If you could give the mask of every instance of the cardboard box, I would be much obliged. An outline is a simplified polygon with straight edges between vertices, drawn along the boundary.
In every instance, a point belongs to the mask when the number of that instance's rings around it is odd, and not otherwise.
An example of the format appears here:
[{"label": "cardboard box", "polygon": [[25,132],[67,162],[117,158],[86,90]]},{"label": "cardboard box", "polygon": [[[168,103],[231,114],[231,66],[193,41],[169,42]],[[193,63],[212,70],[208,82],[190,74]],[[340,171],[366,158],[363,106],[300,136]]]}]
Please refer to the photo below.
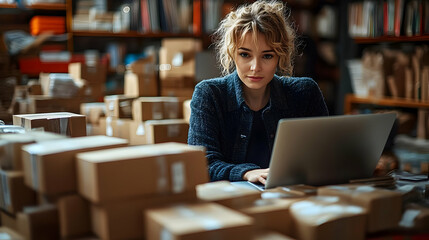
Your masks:
[{"label": "cardboard box", "polygon": [[140,75],[152,75],[152,76],[156,75],[156,70],[157,70],[156,66],[153,55],[149,56],[148,57],[139,59],[133,62],[129,65],[130,69],[131,72]]},{"label": "cardboard box", "polygon": [[56,240],[60,239],[59,232],[59,224],[58,211],[55,205],[43,205],[41,206],[33,207],[29,207],[25,208],[23,212],[19,212],[17,215],[17,224],[18,232],[27,240],[37,240],[41,239],[46,240]]},{"label": "cardboard box", "polygon": [[191,99],[188,99],[183,102],[183,117],[185,121],[189,123],[191,114],[191,108],[190,103],[191,105]]},{"label": "cardboard box", "polygon": [[35,128],[42,128],[48,132],[52,132],[72,137],[77,137],[86,136],[86,120],[84,115],[77,114],[66,112],[54,112],[52,113],[29,114],[15,115],[13,117],[13,124],[23,127],[28,131],[29,131]]},{"label": "cardboard box", "polygon": [[318,197],[310,197],[304,200],[293,203],[290,207],[290,212],[295,225],[295,232],[292,237],[304,240],[331,239],[343,239],[358,240],[365,239],[366,220],[367,218],[365,209],[361,207],[341,202],[338,197],[330,197],[326,196]]},{"label": "cardboard box", "polygon": [[132,105],[134,99],[136,99],[132,97],[128,97],[124,95],[110,95],[104,97],[104,101],[106,106],[106,117],[125,118],[132,118]]},{"label": "cardboard box", "polygon": [[261,195],[260,191],[256,189],[252,189],[232,184],[228,181],[215,181],[217,182],[212,182],[198,185],[196,188],[198,198],[203,201],[214,202],[228,207],[234,209],[242,208],[243,206],[247,206],[252,204],[255,200],[260,199]]},{"label": "cardboard box", "polygon": [[22,162],[21,149],[23,145],[44,141],[55,140],[59,139],[63,139],[67,136],[46,132],[27,132],[22,134],[0,134],[0,163],[1,169],[6,170],[22,170]]},{"label": "cardboard box", "polygon": [[251,239],[254,240],[294,240],[294,239],[288,236],[283,235],[279,233],[271,231],[263,231],[261,232],[257,232],[253,238]]},{"label": "cardboard box", "polygon": [[8,171],[0,170],[0,179],[1,187],[0,185],[1,193],[0,204],[1,208],[9,213],[14,214],[22,210],[24,206],[32,205],[36,204],[36,194],[34,191],[24,184],[24,175],[22,171]]},{"label": "cardboard box", "polygon": [[68,71],[71,76],[76,79],[83,79],[91,83],[102,83],[106,82],[106,76],[107,72],[106,68],[107,67],[102,64],[97,64],[94,66],[89,66],[83,63],[78,62],[76,63],[70,63],[68,66]]},{"label": "cardboard box", "polygon": [[164,118],[167,119],[182,119],[183,117],[183,103],[185,100],[185,98],[179,97],[161,97],[163,101],[164,109],[163,107],[164,113]]},{"label": "cardboard box", "polygon": [[161,83],[161,87],[166,88],[194,88],[195,86],[195,78],[191,77],[170,77],[166,78],[163,78],[160,83]]},{"label": "cardboard box", "polygon": [[124,85],[124,95],[129,97],[152,96],[159,96],[158,91],[158,80],[156,75],[145,75],[137,74],[130,72],[126,72],[125,74]]},{"label": "cardboard box", "polygon": [[136,121],[157,120],[164,119],[164,109],[163,99],[159,97],[142,97],[135,99],[132,104],[133,118]]},{"label": "cardboard box", "polygon": [[198,203],[190,204],[180,205],[157,209],[151,209],[146,212],[146,227],[147,231],[146,240],[175,239],[221,239],[226,240],[247,239],[251,239],[253,235],[253,221],[250,217],[215,203]]},{"label": "cardboard box", "polygon": [[86,235],[91,233],[91,224],[89,203],[79,195],[75,194],[62,197],[58,200],[57,205],[59,217],[59,221],[60,235],[62,238],[67,239],[74,237]]},{"label": "cardboard box", "polygon": [[102,239],[108,240],[121,239],[144,239],[145,233],[144,227],[145,223],[143,212],[148,209],[158,207],[162,207],[167,205],[192,202],[196,202],[196,195],[195,190],[178,194],[158,195],[153,195],[129,199],[100,205],[92,204],[91,207],[92,231]]},{"label": "cardboard box", "polygon": [[294,225],[291,215],[290,217],[289,207],[294,203],[298,201],[303,200],[303,198],[292,198],[288,199],[258,199],[254,201],[251,205],[237,209],[241,212],[253,218],[254,220],[255,229],[259,231],[265,230],[269,230],[281,233],[289,236],[293,234]]},{"label": "cardboard box", "polygon": [[26,240],[22,235],[12,229],[11,229],[7,227],[3,226],[1,227],[0,228],[0,235],[2,240]]},{"label": "cardboard box", "polygon": [[100,118],[105,116],[106,114],[106,107],[105,103],[101,102],[92,102],[90,103],[82,103],[80,106],[80,114],[85,115],[86,117],[87,123],[89,123],[97,125],[99,124],[99,120]]},{"label": "cardboard box", "polygon": [[2,226],[15,231],[17,230],[17,226],[16,219],[15,215],[8,213],[4,211],[0,211],[0,218],[1,226]]},{"label": "cardboard box", "polygon": [[72,192],[76,191],[76,170],[75,155],[78,153],[116,147],[123,147],[127,145],[127,141],[123,139],[104,136],[89,136],[87,137],[71,138],[59,140],[54,142],[43,142],[24,146],[22,155],[25,178],[25,183],[29,186],[38,191],[47,195],[56,195],[56,194]]},{"label": "cardboard box", "polygon": [[369,185],[347,184],[342,185],[328,186],[318,188],[318,195],[338,196],[343,200],[352,204],[360,206],[364,208],[368,211],[367,227],[367,231],[371,233],[391,229],[397,227],[402,215],[402,198],[400,193],[380,188],[375,188]]},{"label": "cardboard box", "polygon": [[400,228],[409,232],[411,231],[416,232],[427,232],[427,228],[429,225],[429,208],[426,207],[428,206],[423,206],[415,203],[411,203],[406,205],[403,213],[402,218],[399,223]]},{"label": "cardboard box", "polygon": [[145,122],[146,135],[147,139],[147,144],[152,144],[170,142],[174,142],[187,143],[188,138],[189,124],[185,120],[181,119],[166,119],[162,120],[149,120]]},{"label": "cardboard box", "polygon": [[190,99],[192,98],[194,90],[194,88],[189,88],[191,87],[185,88],[175,88],[165,87],[161,87],[161,96],[178,97],[180,97]]},{"label": "cardboard box", "polygon": [[201,147],[177,143],[165,143],[161,144],[136,146],[83,153],[77,155],[78,160],[77,165],[78,189],[80,194],[94,203],[99,203],[147,195],[175,193],[179,193],[189,191],[194,189],[196,185],[208,182],[207,164],[205,154],[205,149]]},{"label": "cardboard box", "polygon": [[[82,104],[82,99],[78,97],[74,98],[63,98],[55,97],[44,95],[32,95],[28,97],[27,102],[28,105],[27,108],[28,113],[41,113],[60,112],[64,112],[79,113],[79,109],[81,102]],[[20,108],[23,109],[24,107]]]},{"label": "cardboard box", "polygon": [[120,119],[112,117],[101,117],[99,123],[99,125],[101,132],[99,133],[108,136],[121,138],[129,140],[130,138],[130,124],[134,121],[131,119]]},{"label": "cardboard box", "polygon": [[132,145],[142,145],[147,144],[147,139],[146,135],[145,122],[134,121],[130,123],[130,135],[129,144]]},{"label": "cardboard box", "polygon": [[189,38],[166,38],[162,40],[161,46],[162,46],[159,52],[160,71],[159,74],[161,79],[172,77],[195,77],[195,53],[202,50],[202,44],[201,40],[197,39]]}]

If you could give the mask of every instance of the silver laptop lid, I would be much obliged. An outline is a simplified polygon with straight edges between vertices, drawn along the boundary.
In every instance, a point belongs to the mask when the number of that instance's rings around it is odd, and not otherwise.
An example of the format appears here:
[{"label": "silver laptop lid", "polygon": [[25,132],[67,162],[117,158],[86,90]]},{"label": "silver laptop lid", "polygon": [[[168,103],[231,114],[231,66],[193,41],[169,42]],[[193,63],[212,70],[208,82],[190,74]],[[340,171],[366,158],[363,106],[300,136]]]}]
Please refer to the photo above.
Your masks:
[{"label": "silver laptop lid", "polygon": [[316,186],[333,184],[346,183],[351,179],[355,179],[371,177],[380,157],[396,117],[396,113],[382,113],[378,114],[349,115],[292,119],[283,119],[279,121],[271,158],[269,174],[265,188],[298,184],[306,184]]}]

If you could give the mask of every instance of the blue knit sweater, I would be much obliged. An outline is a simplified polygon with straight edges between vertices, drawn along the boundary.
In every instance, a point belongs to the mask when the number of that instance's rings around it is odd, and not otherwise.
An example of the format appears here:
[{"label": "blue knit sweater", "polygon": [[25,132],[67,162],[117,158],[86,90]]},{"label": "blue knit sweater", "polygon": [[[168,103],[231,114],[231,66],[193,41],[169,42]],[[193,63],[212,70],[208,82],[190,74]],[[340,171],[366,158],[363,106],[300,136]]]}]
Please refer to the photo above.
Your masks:
[{"label": "blue knit sweater", "polygon": [[[190,126],[188,138],[188,144],[206,146],[206,155],[208,162],[208,169],[211,181],[223,180],[236,181],[242,181],[244,173],[250,170],[261,168],[257,165],[246,161],[246,155],[249,142],[253,119],[253,113],[244,101],[242,83],[237,73],[233,73],[224,77],[206,80],[199,83],[195,88],[191,103],[191,109]],[[267,107],[261,112],[267,134],[270,151],[272,151],[278,121],[283,118],[290,118],[320,116],[328,116],[328,111],[322,94],[316,82],[309,78],[280,77],[276,75],[269,84],[270,90],[270,99]]]}]

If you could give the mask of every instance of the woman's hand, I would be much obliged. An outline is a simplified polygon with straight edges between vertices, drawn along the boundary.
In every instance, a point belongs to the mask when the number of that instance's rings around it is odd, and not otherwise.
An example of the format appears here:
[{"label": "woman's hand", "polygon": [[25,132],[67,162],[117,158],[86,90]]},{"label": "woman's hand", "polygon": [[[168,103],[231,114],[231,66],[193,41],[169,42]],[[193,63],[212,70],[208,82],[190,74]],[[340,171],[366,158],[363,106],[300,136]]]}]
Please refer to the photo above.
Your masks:
[{"label": "woman's hand", "polygon": [[265,169],[257,169],[248,171],[244,174],[243,179],[254,183],[259,182],[265,185],[269,170],[269,168]]}]

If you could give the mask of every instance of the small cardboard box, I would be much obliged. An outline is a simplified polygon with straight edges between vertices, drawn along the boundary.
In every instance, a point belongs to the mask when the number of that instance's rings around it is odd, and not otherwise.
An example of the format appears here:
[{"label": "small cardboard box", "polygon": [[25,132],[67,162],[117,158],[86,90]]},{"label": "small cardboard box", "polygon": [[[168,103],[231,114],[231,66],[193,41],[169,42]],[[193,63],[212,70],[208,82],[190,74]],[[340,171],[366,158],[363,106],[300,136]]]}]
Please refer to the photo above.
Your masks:
[{"label": "small cardboard box", "polygon": [[147,139],[146,135],[145,122],[135,121],[134,121],[130,123],[130,135],[129,144],[132,145],[142,145],[147,144]]},{"label": "small cardboard box", "polygon": [[293,234],[293,221],[290,215],[289,208],[293,203],[301,200],[304,198],[291,198],[289,199],[259,199],[255,200],[252,204],[245,207],[240,208],[237,210],[243,213],[254,218],[255,224],[255,228],[260,231],[265,230],[269,230],[281,233],[289,236]]},{"label": "small cardboard box", "polygon": [[130,124],[134,121],[131,119],[121,119],[110,117],[102,117],[101,119],[100,117],[99,125],[102,130],[102,134],[108,136],[121,138],[129,140],[130,138]]},{"label": "small cardboard box", "polygon": [[146,239],[149,240],[174,239],[220,239],[224,240],[251,239],[253,236],[253,219],[245,215],[215,203],[197,203],[193,204],[179,205],[157,209],[151,209],[146,212],[146,228],[147,232]]},{"label": "small cardboard box", "polygon": [[177,193],[185,192],[194,189],[196,185],[208,182],[207,164],[205,154],[205,149],[201,147],[177,143],[164,143],[159,144],[127,147],[82,153],[77,155],[78,163],[77,162],[78,189],[80,194],[94,203],[100,203],[145,195]]},{"label": "small cardboard box", "polygon": [[149,57],[139,59],[133,62],[129,65],[130,69],[131,72],[140,75],[152,75],[152,76],[156,75],[156,65],[153,56],[147,56]]},{"label": "small cardboard box", "polygon": [[124,85],[124,95],[129,97],[152,96],[158,96],[158,80],[156,76],[157,75],[143,75],[137,74],[130,72],[126,72],[125,74]]},{"label": "small cardboard box", "polygon": [[343,239],[358,240],[365,239],[366,221],[367,217],[365,209],[361,207],[343,202],[342,203],[338,197],[318,196],[314,197],[310,197],[304,200],[293,203],[290,207],[290,211],[295,227],[295,233],[291,236],[301,240],[336,239]]},{"label": "small cardboard box", "polygon": [[36,194],[34,191],[24,184],[24,175],[22,171],[8,171],[0,170],[0,181],[1,185],[0,187],[1,191],[0,204],[1,208],[10,213],[14,214],[23,209],[23,207],[36,204]]},{"label": "small cardboard box", "polygon": [[161,96],[177,97],[188,98],[186,99],[191,99],[193,95],[194,89],[193,87],[180,88],[162,87],[161,88]]},{"label": "small cardboard box", "polygon": [[42,206],[30,207],[26,207],[23,212],[19,212],[17,215],[17,224],[18,232],[27,240],[36,240],[40,239],[47,240],[56,240],[60,239],[59,232],[59,224],[58,211],[55,205],[40,205]]},{"label": "small cardboard box", "polygon": [[163,99],[159,97],[142,97],[135,99],[132,104],[133,118],[136,121],[157,120],[164,119],[164,108]]},{"label": "small cardboard box", "polygon": [[100,205],[92,204],[91,207],[92,231],[102,239],[109,240],[118,239],[144,239],[145,233],[144,227],[145,221],[143,214],[144,211],[151,208],[166,206],[172,204],[187,203],[196,201],[196,195],[195,191],[186,192],[178,194],[158,195],[154,195],[135,198]]},{"label": "small cardboard box", "polygon": [[167,88],[191,88],[195,87],[195,78],[191,77],[169,77],[167,78],[163,78],[161,82],[161,86]]},{"label": "small cardboard box", "polygon": [[22,170],[22,162],[21,149],[24,145],[33,143],[37,142],[53,140],[64,139],[66,136],[61,135],[53,133],[45,132],[28,132],[21,134],[0,134],[0,163],[1,169],[6,170]]},{"label": "small cardboard box", "polygon": [[147,144],[152,144],[170,142],[174,142],[187,143],[188,138],[189,124],[185,120],[181,119],[166,119],[162,120],[149,120],[145,122],[146,135],[147,139]]},{"label": "small cardboard box", "polygon": [[79,137],[86,136],[86,119],[84,115],[77,114],[66,112],[55,112],[51,113],[30,114],[14,115],[13,118],[13,124],[23,127],[28,131],[37,128],[42,128],[48,132],[52,132],[72,137]]},{"label": "small cardboard box", "polygon": [[99,120],[100,118],[105,116],[106,114],[106,107],[105,103],[101,102],[92,102],[90,103],[82,103],[80,106],[80,114],[85,115],[86,117],[87,123],[89,123],[97,125],[99,124]]},{"label": "small cardboard box", "polygon": [[132,106],[133,100],[136,98],[132,97],[128,97],[124,95],[109,95],[104,97],[104,101],[106,106],[106,117],[125,118],[132,118]]},{"label": "small cardboard box", "polygon": [[368,211],[367,227],[367,231],[371,233],[391,229],[397,227],[402,215],[402,198],[400,193],[380,188],[375,188],[369,185],[347,184],[339,185],[327,186],[318,188],[318,195],[338,196],[343,200],[352,204],[360,206],[364,208]]},{"label": "small cardboard box", "polygon": [[104,83],[106,80],[106,75],[107,73],[106,68],[107,67],[102,64],[97,64],[94,66],[89,66],[83,63],[78,62],[76,63],[70,63],[68,67],[69,74],[75,79],[83,79],[91,83]]},{"label": "small cardboard box", "polygon": [[56,195],[56,194],[72,192],[76,191],[76,170],[75,155],[78,153],[103,149],[127,146],[127,140],[105,136],[89,136],[87,137],[71,138],[55,141],[43,142],[24,146],[22,155],[25,178],[25,183],[29,186],[38,191],[47,195]]},{"label": "small cardboard box", "polygon": [[57,203],[59,218],[60,232],[60,236],[64,239],[70,239],[71,237],[82,236],[91,233],[91,224],[89,202],[88,202],[80,196],[76,194],[71,195],[60,197]]},{"label": "small cardboard box", "polygon": [[213,202],[235,209],[241,208],[245,206],[251,205],[255,200],[260,199],[261,195],[260,191],[256,189],[252,189],[232,184],[228,181],[217,181],[198,185],[196,188],[198,198],[203,201]]},{"label": "small cardboard box", "polygon": [[[79,113],[79,109],[81,102],[82,104],[82,99],[78,97],[72,98],[63,98],[55,97],[44,95],[32,95],[28,97],[27,106],[26,106],[28,113],[41,113],[60,112],[64,112]],[[23,105],[22,108],[26,108]]]}]

